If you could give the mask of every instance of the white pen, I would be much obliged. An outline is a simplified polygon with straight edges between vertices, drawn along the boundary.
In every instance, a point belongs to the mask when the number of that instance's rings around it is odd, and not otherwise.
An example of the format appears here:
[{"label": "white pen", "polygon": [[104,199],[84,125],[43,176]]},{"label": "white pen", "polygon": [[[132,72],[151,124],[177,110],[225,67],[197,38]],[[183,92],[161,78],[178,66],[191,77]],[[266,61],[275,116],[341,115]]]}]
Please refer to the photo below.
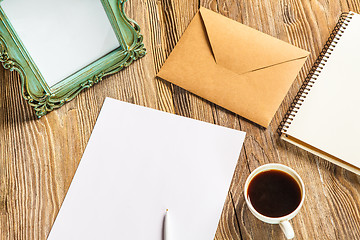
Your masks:
[{"label": "white pen", "polygon": [[164,221],[163,234],[163,240],[169,240],[172,239],[168,236],[170,235],[169,230],[169,216],[168,209],[166,209],[166,213],[164,217]]}]

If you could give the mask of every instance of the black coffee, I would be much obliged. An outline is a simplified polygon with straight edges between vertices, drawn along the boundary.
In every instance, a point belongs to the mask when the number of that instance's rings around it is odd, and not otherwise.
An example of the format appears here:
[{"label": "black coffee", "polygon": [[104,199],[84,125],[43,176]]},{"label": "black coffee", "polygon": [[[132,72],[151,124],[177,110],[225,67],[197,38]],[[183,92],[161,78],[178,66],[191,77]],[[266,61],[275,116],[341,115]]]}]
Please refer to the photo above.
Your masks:
[{"label": "black coffee", "polygon": [[272,217],[281,217],[289,214],[293,212],[299,205],[301,201],[301,190],[296,180],[288,174],[282,171],[276,170],[268,170],[260,173],[253,178],[250,183],[248,189],[248,196],[253,207],[260,213],[265,216]]}]

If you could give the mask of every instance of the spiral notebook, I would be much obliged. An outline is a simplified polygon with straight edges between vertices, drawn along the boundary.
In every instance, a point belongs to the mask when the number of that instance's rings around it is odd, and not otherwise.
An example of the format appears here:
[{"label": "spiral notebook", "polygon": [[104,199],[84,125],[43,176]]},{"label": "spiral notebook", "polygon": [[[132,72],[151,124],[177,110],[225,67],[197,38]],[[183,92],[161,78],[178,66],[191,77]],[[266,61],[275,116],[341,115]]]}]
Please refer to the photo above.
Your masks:
[{"label": "spiral notebook", "polygon": [[315,63],[279,128],[281,132],[281,138],[313,153],[329,161],[353,172],[360,174],[360,100],[359,96],[360,90],[360,15],[353,12],[349,12],[341,15],[339,20],[324,48]]}]

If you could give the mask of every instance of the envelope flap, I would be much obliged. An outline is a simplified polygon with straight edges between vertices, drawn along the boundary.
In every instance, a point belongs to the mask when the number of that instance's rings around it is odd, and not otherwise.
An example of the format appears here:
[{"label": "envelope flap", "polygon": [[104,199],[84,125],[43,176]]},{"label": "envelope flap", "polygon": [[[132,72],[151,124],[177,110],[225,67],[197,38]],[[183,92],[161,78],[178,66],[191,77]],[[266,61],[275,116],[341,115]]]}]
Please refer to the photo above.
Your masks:
[{"label": "envelope flap", "polygon": [[263,33],[205,8],[200,7],[200,12],[216,62],[221,65],[235,72],[240,74],[276,65],[282,63],[306,57],[310,54],[307,51],[303,50],[283,41]]}]

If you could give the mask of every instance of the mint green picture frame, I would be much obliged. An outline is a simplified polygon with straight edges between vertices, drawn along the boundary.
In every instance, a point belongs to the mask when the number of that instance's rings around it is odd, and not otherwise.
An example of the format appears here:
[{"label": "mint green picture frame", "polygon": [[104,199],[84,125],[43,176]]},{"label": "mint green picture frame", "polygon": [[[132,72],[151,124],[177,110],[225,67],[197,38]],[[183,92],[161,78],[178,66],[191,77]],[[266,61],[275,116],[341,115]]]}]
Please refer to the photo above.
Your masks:
[{"label": "mint green picture frame", "polygon": [[21,78],[21,90],[23,98],[34,108],[37,117],[39,118],[71,101],[83,90],[91,87],[102,80],[106,76],[117,72],[127,67],[134,61],[146,55],[146,50],[143,43],[143,37],[140,33],[140,27],[136,22],[127,17],[124,11],[124,5],[127,0],[101,0],[110,22],[120,43],[120,47],[101,58],[58,83],[50,87],[43,78],[34,62],[16,33],[1,7],[0,8],[0,61],[5,69],[18,72]]}]

